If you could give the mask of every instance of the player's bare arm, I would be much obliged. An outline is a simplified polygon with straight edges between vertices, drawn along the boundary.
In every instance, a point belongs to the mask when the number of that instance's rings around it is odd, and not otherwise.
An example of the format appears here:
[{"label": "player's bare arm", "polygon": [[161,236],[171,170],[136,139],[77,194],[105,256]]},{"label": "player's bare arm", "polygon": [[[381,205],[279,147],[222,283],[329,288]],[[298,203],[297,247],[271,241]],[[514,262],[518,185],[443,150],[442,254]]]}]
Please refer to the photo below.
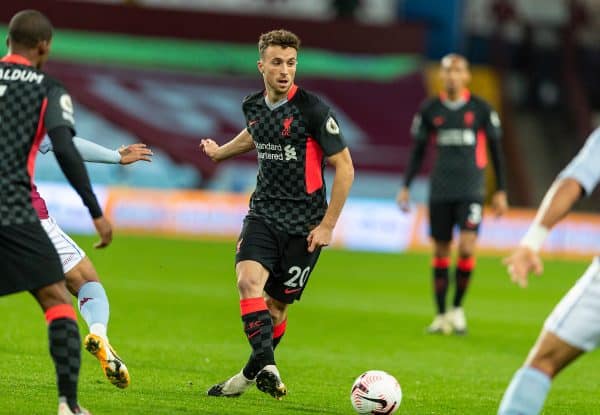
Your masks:
[{"label": "player's bare arm", "polygon": [[234,138],[225,144],[220,146],[213,140],[209,138],[201,140],[199,147],[205,154],[215,162],[219,162],[241,154],[243,154],[254,149],[255,145],[251,135],[246,128],[244,129]]},{"label": "player's bare arm", "polygon": [[[535,233],[547,234],[552,227],[565,217],[573,205],[579,200],[583,193],[582,185],[577,181],[571,178],[565,178],[557,181],[553,184],[546,194],[539,208],[531,228],[528,234]],[[534,246],[527,242],[527,234],[520,246],[508,257],[503,261],[507,268],[512,281],[522,287],[526,287],[528,282],[528,275],[533,272],[534,274],[539,275],[543,272],[543,265],[538,252],[540,246]],[[545,235],[539,236],[533,235],[534,238],[543,239]]]},{"label": "player's bare arm", "polygon": [[330,203],[323,219],[319,225],[310,232],[307,238],[308,244],[308,251],[312,252],[319,247],[329,245],[331,241],[333,231],[349,193],[354,179],[354,168],[349,150],[347,148],[328,158],[328,163],[334,167],[335,171]]}]

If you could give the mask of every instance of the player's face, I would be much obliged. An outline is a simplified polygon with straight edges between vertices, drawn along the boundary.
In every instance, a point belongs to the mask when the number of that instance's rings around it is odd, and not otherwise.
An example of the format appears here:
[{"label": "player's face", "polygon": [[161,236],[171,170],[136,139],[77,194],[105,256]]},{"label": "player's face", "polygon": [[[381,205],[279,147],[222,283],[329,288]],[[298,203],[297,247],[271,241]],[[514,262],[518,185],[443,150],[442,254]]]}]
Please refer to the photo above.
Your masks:
[{"label": "player's face", "polygon": [[283,48],[280,46],[269,46],[264,52],[258,64],[258,70],[262,73],[266,89],[271,96],[270,98],[280,98],[286,95],[294,82],[297,62],[297,50],[291,47]]},{"label": "player's face", "polygon": [[453,58],[447,58],[442,61],[440,72],[444,88],[448,94],[453,95],[461,92],[468,84],[470,77],[470,73],[466,63],[463,59]]}]

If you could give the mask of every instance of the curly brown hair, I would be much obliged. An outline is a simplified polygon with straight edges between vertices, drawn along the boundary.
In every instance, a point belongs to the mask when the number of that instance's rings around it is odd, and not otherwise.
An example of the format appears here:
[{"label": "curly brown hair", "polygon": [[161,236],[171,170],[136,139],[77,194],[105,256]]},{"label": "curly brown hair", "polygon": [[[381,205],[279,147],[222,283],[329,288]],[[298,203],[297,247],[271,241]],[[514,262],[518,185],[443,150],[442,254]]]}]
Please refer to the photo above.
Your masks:
[{"label": "curly brown hair", "polygon": [[259,40],[258,45],[258,49],[261,56],[263,55],[266,49],[270,46],[280,46],[285,49],[285,48],[290,47],[298,50],[300,46],[300,40],[298,36],[291,32],[283,29],[275,30],[265,33],[261,34]]}]

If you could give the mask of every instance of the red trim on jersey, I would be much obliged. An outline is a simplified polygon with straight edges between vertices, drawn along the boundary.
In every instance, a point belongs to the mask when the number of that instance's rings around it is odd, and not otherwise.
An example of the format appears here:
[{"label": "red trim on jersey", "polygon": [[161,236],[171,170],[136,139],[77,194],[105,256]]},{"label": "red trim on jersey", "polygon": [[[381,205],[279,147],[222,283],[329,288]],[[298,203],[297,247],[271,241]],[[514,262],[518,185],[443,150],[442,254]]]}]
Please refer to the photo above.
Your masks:
[{"label": "red trim on jersey", "polygon": [[487,140],[485,132],[483,129],[477,130],[476,141],[476,148],[475,150],[476,164],[479,169],[482,169],[486,167],[488,162],[487,155]]},{"label": "red trim on jersey", "polygon": [[285,334],[287,323],[287,319],[286,319],[279,324],[275,326],[274,325],[273,334],[273,339],[278,338],[279,338]]},{"label": "red trim on jersey", "polygon": [[256,298],[249,298],[240,300],[240,307],[242,316],[258,311],[269,310],[263,297],[258,297]]},{"label": "red trim on jersey", "polygon": [[45,311],[45,318],[48,324],[55,320],[64,318],[74,320],[76,321],[76,316],[75,311],[72,305],[68,304],[60,304],[55,306],[51,307]]},{"label": "red trim on jersey", "polygon": [[295,84],[293,84],[289,90],[287,96],[287,100],[290,101],[295,95],[298,89],[298,86]]},{"label": "red trim on jersey", "polygon": [[0,61],[3,62],[25,65],[29,66],[33,66],[31,62],[26,58],[20,55],[14,54],[8,54],[10,55],[5,55]]},{"label": "red trim on jersey", "polygon": [[457,268],[462,271],[467,272],[471,271],[474,269],[475,265],[475,258],[473,257],[469,257],[467,258],[460,258],[457,263]]},{"label": "red trim on jersey", "polygon": [[[460,94],[461,99],[466,100],[464,101],[469,101],[471,97],[471,94],[469,90],[465,88]],[[449,100],[448,95],[446,91],[442,91],[439,93],[439,97],[441,101],[447,101]]]},{"label": "red trim on jersey", "polygon": [[33,181],[34,177],[35,163],[39,148],[45,134],[45,130],[44,119],[48,103],[47,98],[44,98],[38,122],[38,125],[32,146],[28,156],[27,168],[30,179],[31,193],[31,199],[33,207],[37,214],[39,219],[48,219],[49,217],[48,209],[44,200],[40,195]]},{"label": "red trim on jersey", "polygon": [[448,268],[450,265],[450,258],[448,257],[434,257],[432,261],[432,264],[434,268]]},{"label": "red trim on jersey", "polygon": [[313,193],[323,187],[322,167],[323,151],[318,143],[311,137],[309,137],[306,144],[305,175],[305,180],[306,190],[308,194]]},{"label": "red trim on jersey", "polygon": [[33,180],[35,164],[36,157],[42,140],[45,135],[45,129],[44,120],[46,109],[47,109],[48,99],[44,98],[41,109],[39,117],[37,129],[34,138],[33,143],[28,156],[27,167],[31,182],[33,186]]}]

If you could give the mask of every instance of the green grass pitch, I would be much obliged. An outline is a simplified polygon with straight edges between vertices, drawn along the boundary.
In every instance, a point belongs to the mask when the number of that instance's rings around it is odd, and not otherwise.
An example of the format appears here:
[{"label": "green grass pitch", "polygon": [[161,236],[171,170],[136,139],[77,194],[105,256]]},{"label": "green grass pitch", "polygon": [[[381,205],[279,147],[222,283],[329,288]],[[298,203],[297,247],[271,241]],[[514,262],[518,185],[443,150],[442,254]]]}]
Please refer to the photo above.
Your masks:
[{"label": "green grass pitch", "polygon": [[[233,266],[234,242],[215,242],[118,235],[112,246],[104,251],[92,251],[93,238],[76,238],[93,259],[111,300],[110,340],[129,366],[133,382],[128,390],[115,389],[103,377],[96,361],[84,351],[80,382],[80,402],[96,414],[352,414],[348,393],[354,378],[367,369],[384,369],[398,378],[405,396],[398,413],[411,415],[494,414],[504,389],[529,350],[551,308],[588,265],[584,262],[547,261],[545,275],[524,291],[510,284],[498,257],[480,257],[466,305],[470,334],[465,337],[426,336],[423,329],[433,317],[428,254],[374,254],[329,250],[323,253],[302,300],[291,308],[287,332],[275,356],[290,395],[278,402],[254,389],[238,399],[209,398],[204,394],[209,386],[237,372],[246,361],[250,349],[241,329]],[[42,314],[28,294],[0,298],[0,414],[48,414],[56,412],[54,377],[48,350],[45,324]],[[554,383],[544,414],[599,414],[600,355],[590,354],[565,371]]]}]

